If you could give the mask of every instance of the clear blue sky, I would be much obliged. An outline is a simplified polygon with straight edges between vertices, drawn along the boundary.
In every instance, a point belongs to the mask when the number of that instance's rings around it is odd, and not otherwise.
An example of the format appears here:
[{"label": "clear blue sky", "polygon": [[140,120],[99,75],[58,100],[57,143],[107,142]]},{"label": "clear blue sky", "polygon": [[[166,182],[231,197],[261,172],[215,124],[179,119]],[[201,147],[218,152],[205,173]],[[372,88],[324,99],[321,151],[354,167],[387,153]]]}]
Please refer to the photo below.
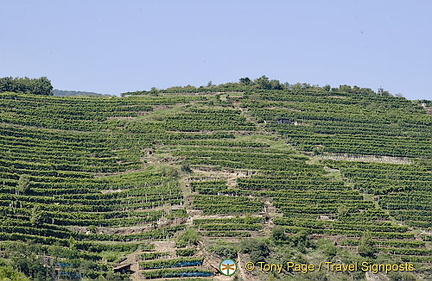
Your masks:
[{"label": "clear blue sky", "polygon": [[256,78],[263,75],[289,83],[305,82],[313,84],[337,86],[347,84],[376,89],[381,86],[393,94],[401,93],[409,99],[432,99],[432,1],[428,0],[339,0],[282,0],[278,1],[230,0],[195,0],[151,1],[127,0],[123,1],[77,0],[61,1],[56,0],[21,1],[3,1],[0,12],[0,77],[9,76],[48,77],[55,88],[67,90],[82,90],[113,94],[130,91],[191,84],[196,86],[205,85],[211,80],[214,84],[237,81],[242,77]]}]

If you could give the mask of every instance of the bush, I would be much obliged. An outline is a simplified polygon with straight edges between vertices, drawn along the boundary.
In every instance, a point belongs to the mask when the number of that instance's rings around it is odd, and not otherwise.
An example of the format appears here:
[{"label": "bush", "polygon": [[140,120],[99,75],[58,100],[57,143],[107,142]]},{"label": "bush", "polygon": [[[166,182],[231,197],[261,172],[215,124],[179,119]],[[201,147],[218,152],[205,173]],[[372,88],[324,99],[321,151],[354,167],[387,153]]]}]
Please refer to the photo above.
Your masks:
[{"label": "bush", "polygon": [[375,257],[375,253],[377,252],[374,246],[374,242],[373,241],[370,233],[369,232],[365,232],[362,236],[360,240],[358,248],[358,252],[361,256],[365,257],[369,257],[373,258]]},{"label": "bush", "polygon": [[247,239],[249,240],[245,240],[241,241],[240,245],[240,249],[242,253],[246,253],[250,255],[251,261],[255,263],[260,261],[264,261],[266,257],[268,257],[270,253],[270,251],[265,241],[260,239]]},{"label": "bush", "polygon": [[238,247],[236,244],[221,240],[218,240],[213,244],[208,247],[209,251],[214,253],[221,257],[226,258],[234,259],[237,258]]},{"label": "bush", "polygon": [[200,240],[200,237],[196,230],[192,228],[188,228],[187,230],[178,237],[176,243],[176,247],[182,248],[180,247],[192,246],[197,245],[199,240]]},{"label": "bush", "polygon": [[329,244],[325,247],[324,252],[324,253],[327,257],[331,259],[332,258],[336,256],[337,252],[337,249],[333,244]]},{"label": "bush", "polygon": [[272,231],[271,237],[273,241],[277,242],[280,241],[285,241],[287,240],[287,236],[286,236],[284,228],[280,226],[275,226]]},{"label": "bush", "polygon": [[388,276],[391,281],[415,281],[417,280],[416,277],[409,273],[401,272],[391,272],[393,273],[389,273]]},{"label": "bush", "polygon": [[10,267],[9,267],[4,266],[0,267],[0,280],[20,281],[30,281],[30,279],[28,278],[23,274],[17,271]]},{"label": "bush", "polygon": [[308,239],[306,231],[302,230],[303,231],[300,231],[294,235],[290,237],[290,241],[293,246],[297,247],[297,248],[300,252],[304,253],[306,252],[306,248],[312,247],[313,245],[310,239]]}]

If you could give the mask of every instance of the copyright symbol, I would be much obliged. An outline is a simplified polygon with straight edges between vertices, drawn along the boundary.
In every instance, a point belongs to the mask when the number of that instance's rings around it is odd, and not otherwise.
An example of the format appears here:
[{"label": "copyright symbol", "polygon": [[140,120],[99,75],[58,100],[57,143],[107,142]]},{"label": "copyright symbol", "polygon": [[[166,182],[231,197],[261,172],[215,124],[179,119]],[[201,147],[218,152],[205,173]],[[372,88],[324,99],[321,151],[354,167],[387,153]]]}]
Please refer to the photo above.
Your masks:
[{"label": "copyright symbol", "polygon": [[254,263],[252,262],[247,262],[245,265],[246,272],[247,271],[253,271],[255,266],[254,267]]}]

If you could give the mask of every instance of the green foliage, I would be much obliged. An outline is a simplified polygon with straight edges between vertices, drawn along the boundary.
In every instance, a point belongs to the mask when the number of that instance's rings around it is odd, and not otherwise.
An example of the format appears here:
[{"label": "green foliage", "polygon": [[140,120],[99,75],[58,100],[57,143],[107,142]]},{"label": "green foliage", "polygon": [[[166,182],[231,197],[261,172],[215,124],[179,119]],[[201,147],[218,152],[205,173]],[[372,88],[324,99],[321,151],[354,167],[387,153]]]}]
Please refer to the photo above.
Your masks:
[{"label": "green foliage", "polygon": [[1,266],[0,269],[0,280],[3,281],[30,281],[30,279],[28,278],[23,274],[17,271],[10,267]]},{"label": "green foliage", "polygon": [[204,257],[180,257],[182,258],[170,259],[160,259],[156,260],[144,261],[139,263],[141,269],[152,269],[163,268],[184,267],[189,266],[200,265],[202,264]]},{"label": "green foliage", "polygon": [[290,243],[297,248],[300,252],[304,253],[306,252],[306,248],[312,247],[313,245],[311,241],[307,236],[307,232],[303,230],[302,230],[297,233],[291,236],[290,237]]},{"label": "green foliage", "polygon": [[342,220],[346,218],[349,213],[349,210],[347,206],[345,205],[340,205],[337,210],[337,218],[340,220]]},{"label": "green foliage", "polygon": [[29,176],[24,174],[25,175],[20,175],[17,185],[16,190],[16,194],[27,194],[30,190],[30,183]]},{"label": "green foliage", "polygon": [[200,236],[196,230],[192,228],[188,228],[185,232],[182,233],[177,237],[176,242],[176,247],[180,247],[179,248],[188,246],[192,246],[197,245],[200,240]]},{"label": "green foliage", "polygon": [[240,250],[242,253],[246,253],[250,255],[251,261],[255,263],[261,261],[265,261],[265,258],[269,256],[270,252],[270,250],[265,240],[264,240],[256,238],[252,239],[245,239],[240,242]]},{"label": "green foliage", "polygon": [[176,178],[179,174],[179,169],[176,167],[174,167],[166,165],[160,165],[159,167],[158,165],[155,171],[157,172],[155,173],[160,173],[162,177],[163,176],[165,177]]},{"label": "green foliage", "polygon": [[282,84],[277,80],[272,79],[271,81],[268,77],[267,77],[264,75],[254,80],[254,85],[256,85],[256,87],[260,89],[275,90],[281,90],[284,88]]},{"label": "green foliage", "polygon": [[97,226],[93,225],[89,225],[91,226],[87,226],[89,227],[87,228],[89,232],[94,233],[98,232],[97,231]]},{"label": "green foliage", "polygon": [[336,256],[337,252],[337,250],[336,246],[335,246],[331,244],[327,246],[324,250],[324,254],[330,259]]},{"label": "green foliage", "polygon": [[167,277],[171,278],[175,277],[179,277],[188,276],[187,274],[191,274],[197,276],[196,274],[200,274],[202,276],[213,276],[213,272],[212,271],[193,268],[182,268],[180,269],[159,269],[148,271],[143,272],[143,276],[144,275],[146,279],[153,279]]},{"label": "green foliage", "polygon": [[186,249],[176,249],[176,254],[179,256],[192,256],[198,251],[194,248],[188,248]]},{"label": "green foliage", "polygon": [[21,78],[3,77],[5,78],[0,78],[0,92],[17,92],[30,93],[38,95],[52,95],[53,88],[49,79],[45,77],[43,77],[36,79],[32,79],[27,77]]},{"label": "green foliage", "polygon": [[43,262],[41,257],[31,252],[25,252],[21,250],[20,252],[12,252],[10,257],[9,257],[14,267],[27,276],[32,278],[30,279],[36,281],[41,281],[50,280],[53,275],[53,271],[51,267],[45,266]]},{"label": "green foliage", "polygon": [[76,240],[71,236],[70,235],[68,242],[69,249],[74,250],[76,249]]},{"label": "green foliage", "polygon": [[210,244],[207,248],[209,252],[212,252],[218,255],[222,258],[226,258],[235,259],[237,258],[237,253],[239,250],[238,244],[223,240],[217,240]]},{"label": "green foliage", "polygon": [[253,82],[249,77],[243,77],[245,78],[240,78],[239,81],[239,83],[246,85],[250,85],[254,83]]},{"label": "green foliage", "polygon": [[39,205],[35,205],[37,206],[34,206],[31,212],[31,214],[30,221],[33,226],[35,226],[39,225],[43,223],[46,217],[44,212]]},{"label": "green foliage", "polygon": [[272,229],[271,238],[276,242],[285,241],[287,240],[287,236],[286,236],[284,228],[280,226],[276,226]]},{"label": "green foliage", "polygon": [[99,281],[125,281],[130,280],[130,277],[126,274],[114,273],[110,271],[104,276],[99,276],[98,279],[95,280]]},{"label": "green foliage", "polygon": [[392,281],[415,281],[419,280],[411,273],[403,272],[390,272],[388,275],[389,280]]},{"label": "green foliage", "polygon": [[374,258],[377,251],[374,245],[374,242],[371,236],[370,232],[365,232],[362,236],[360,240],[358,248],[358,252],[361,256],[366,257]]}]

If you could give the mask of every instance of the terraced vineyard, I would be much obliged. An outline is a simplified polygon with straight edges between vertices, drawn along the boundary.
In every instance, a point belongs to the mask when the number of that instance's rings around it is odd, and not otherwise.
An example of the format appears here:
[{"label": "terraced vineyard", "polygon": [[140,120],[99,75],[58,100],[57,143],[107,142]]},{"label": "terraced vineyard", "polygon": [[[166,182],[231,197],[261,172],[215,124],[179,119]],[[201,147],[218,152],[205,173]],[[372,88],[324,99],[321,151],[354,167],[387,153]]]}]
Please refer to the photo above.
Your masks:
[{"label": "terraced vineyard", "polygon": [[431,279],[432,273],[432,116],[417,103],[400,98],[316,87],[300,90],[263,90],[233,84],[183,93],[180,89],[131,93],[124,97],[56,97],[0,92],[0,264],[22,272],[34,280],[136,280],[153,279],[188,280],[226,280],[218,270],[219,262],[226,258],[233,258],[241,268],[248,262],[317,264],[321,262],[394,264],[411,263],[415,269],[408,272],[312,272],[306,273],[285,269],[278,273],[238,270],[235,277],[245,280],[326,280],[372,280],[371,274],[380,280],[416,280]]}]

